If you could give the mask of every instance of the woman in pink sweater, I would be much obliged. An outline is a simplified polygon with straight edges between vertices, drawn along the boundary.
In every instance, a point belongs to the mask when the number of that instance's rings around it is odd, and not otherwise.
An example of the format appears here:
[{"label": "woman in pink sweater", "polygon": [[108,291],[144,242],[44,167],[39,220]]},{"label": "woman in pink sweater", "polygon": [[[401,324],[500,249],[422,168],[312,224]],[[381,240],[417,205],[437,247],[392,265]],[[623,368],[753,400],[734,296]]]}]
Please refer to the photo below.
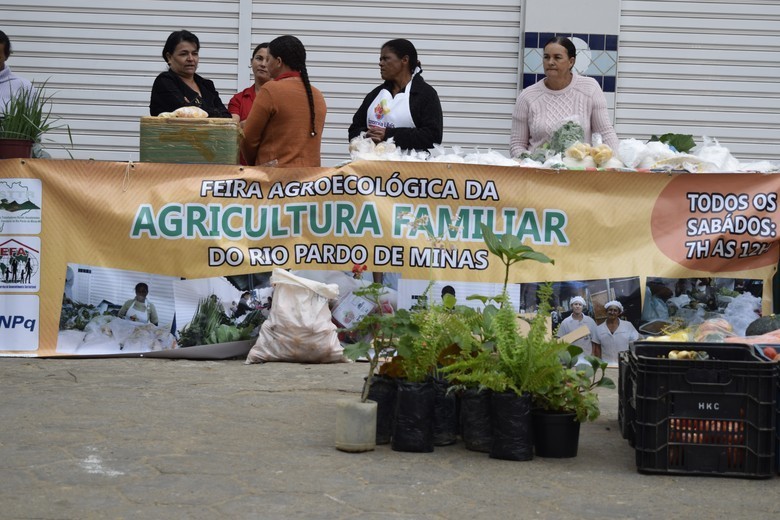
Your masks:
[{"label": "woman in pink sweater", "polygon": [[604,143],[617,151],[619,142],[608,116],[605,97],[598,84],[594,79],[576,74],[573,70],[576,57],[576,49],[571,41],[564,37],[554,37],[545,44],[543,58],[545,78],[522,91],[515,104],[510,141],[510,150],[512,157],[517,157],[524,152],[531,152],[549,140],[554,132],[565,122],[573,121],[583,126],[585,142],[591,143],[592,133],[601,133]]}]

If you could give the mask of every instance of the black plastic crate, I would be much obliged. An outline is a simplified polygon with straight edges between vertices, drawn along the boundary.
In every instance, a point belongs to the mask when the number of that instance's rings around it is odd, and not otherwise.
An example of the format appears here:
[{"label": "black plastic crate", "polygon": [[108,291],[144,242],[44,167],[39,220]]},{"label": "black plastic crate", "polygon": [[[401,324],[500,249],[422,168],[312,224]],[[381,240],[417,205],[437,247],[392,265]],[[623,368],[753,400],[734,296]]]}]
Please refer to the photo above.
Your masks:
[{"label": "black plastic crate", "polygon": [[635,415],[633,397],[633,385],[635,368],[631,364],[631,355],[629,351],[622,351],[618,353],[618,365],[619,371],[618,378],[618,418],[619,426],[622,437],[628,441],[630,446],[634,447],[634,423]]},{"label": "black plastic crate", "polygon": [[[628,368],[635,367],[632,392],[636,416],[634,423],[637,468],[640,472],[728,476],[754,478],[769,478],[775,472],[775,437],[777,385],[775,364],[761,361],[749,345],[699,343],[637,342],[632,347]],[[711,360],[674,360],[664,357],[672,350],[688,350],[707,351]]]}]

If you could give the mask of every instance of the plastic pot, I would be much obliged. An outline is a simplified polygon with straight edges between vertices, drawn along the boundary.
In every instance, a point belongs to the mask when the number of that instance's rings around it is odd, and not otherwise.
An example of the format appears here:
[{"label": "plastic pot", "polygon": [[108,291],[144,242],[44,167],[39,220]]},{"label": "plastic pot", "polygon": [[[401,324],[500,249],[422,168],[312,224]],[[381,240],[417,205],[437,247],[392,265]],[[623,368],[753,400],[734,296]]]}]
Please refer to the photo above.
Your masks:
[{"label": "plastic pot", "polygon": [[538,457],[561,458],[567,458],[576,457],[578,450],[578,445],[580,429],[580,423],[576,419],[576,414],[536,409],[532,411],[535,452]]},{"label": "plastic pot", "polygon": [[397,388],[391,447],[393,451],[414,452],[432,452],[434,448],[433,432],[434,428],[434,411],[435,391],[432,383],[428,381],[423,383],[403,381],[399,381]]},{"label": "plastic pot", "polygon": [[520,461],[532,460],[534,455],[531,408],[532,404],[531,396],[528,392],[521,395],[511,392],[491,393],[491,416],[492,442],[489,457],[497,459]]},{"label": "plastic pot", "polygon": [[25,158],[32,158],[32,151],[33,141],[29,140],[0,138],[0,159]]},{"label": "plastic pot", "polygon": [[479,452],[489,453],[492,441],[490,407],[491,391],[487,389],[480,391],[476,388],[467,388],[460,397],[460,418],[461,434],[466,449]]},{"label": "plastic pot", "polygon": [[392,432],[393,417],[395,405],[397,383],[395,379],[379,375],[373,375],[372,382],[368,394],[368,399],[377,402],[376,444],[379,445],[390,443]]},{"label": "plastic pot", "polygon": [[337,400],[336,419],[335,446],[341,451],[350,452],[362,452],[374,450],[376,446],[377,402],[371,401],[361,402],[359,398]]}]

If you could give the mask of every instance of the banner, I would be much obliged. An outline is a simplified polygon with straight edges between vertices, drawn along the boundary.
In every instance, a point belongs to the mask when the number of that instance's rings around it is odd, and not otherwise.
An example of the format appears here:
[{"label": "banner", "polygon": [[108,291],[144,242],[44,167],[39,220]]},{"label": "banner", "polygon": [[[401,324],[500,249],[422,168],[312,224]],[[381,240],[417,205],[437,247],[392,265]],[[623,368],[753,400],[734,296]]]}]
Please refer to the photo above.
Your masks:
[{"label": "banner", "polygon": [[[484,223],[498,234],[511,233],[555,260],[555,265],[524,262],[511,267],[509,283],[522,285],[550,281],[574,287],[587,281],[633,279],[646,292],[648,280],[727,279],[740,290],[744,280],[757,281],[764,314],[772,307],[771,280],[778,264],[777,211],[778,174],[681,174],[599,171],[558,171],[429,162],[356,162],[337,169],[267,169],[233,166],[101,162],[68,160],[3,160],[0,169],[0,355],[56,356],[75,353],[57,346],[67,329],[97,313],[81,316],[81,307],[67,315],[64,302],[86,304],[107,315],[135,314],[177,337],[207,294],[215,295],[228,316],[244,291],[258,288],[257,279],[277,268],[352,274],[355,265],[409,282],[398,286],[398,306],[409,304],[429,280],[469,291],[472,284],[501,288],[505,266],[486,249],[479,224]],[[115,336],[133,337],[138,331],[107,321],[92,326]],[[149,304],[139,310],[131,304],[140,283],[147,286]],[[164,349],[171,338],[142,339],[139,350],[153,340],[161,343],[149,350]],[[609,282],[603,299],[621,296]],[[518,307],[528,306],[520,289]],[[237,276],[246,276],[246,285],[234,283]],[[594,311],[599,299],[589,302]]]}]

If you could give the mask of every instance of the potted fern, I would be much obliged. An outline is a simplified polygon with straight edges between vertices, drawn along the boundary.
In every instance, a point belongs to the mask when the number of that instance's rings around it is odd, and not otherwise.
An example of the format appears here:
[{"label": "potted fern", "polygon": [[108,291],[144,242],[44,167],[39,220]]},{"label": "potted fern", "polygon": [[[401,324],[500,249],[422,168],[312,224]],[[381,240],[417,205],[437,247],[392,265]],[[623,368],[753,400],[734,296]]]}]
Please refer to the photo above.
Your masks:
[{"label": "potted fern", "polygon": [[51,115],[51,96],[46,93],[46,82],[37,87],[33,84],[31,88],[22,88],[15,92],[3,109],[3,115],[0,121],[0,158],[30,158],[33,154],[33,146],[37,143],[41,143],[44,135],[53,130],[63,127],[67,129],[68,137],[72,145],[72,139],[69,126],[58,124],[59,119]]},{"label": "potted fern", "polygon": [[[498,310],[491,317],[491,327],[495,342],[495,349],[484,349],[467,353],[444,370],[460,382],[468,386],[478,385],[491,391],[491,441],[490,457],[511,460],[530,460],[533,456],[531,421],[532,395],[553,382],[560,370],[559,354],[561,344],[548,338],[546,317],[541,312],[532,320],[529,334],[523,337],[519,333],[516,314],[508,297],[507,289],[511,265],[528,260],[544,263],[555,263],[552,259],[522,244],[518,237],[510,234],[496,236],[488,226],[482,225],[483,238],[490,252],[499,257],[505,267],[504,288],[497,300],[499,304]],[[552,291],[549,284],[545,290]]]}]

